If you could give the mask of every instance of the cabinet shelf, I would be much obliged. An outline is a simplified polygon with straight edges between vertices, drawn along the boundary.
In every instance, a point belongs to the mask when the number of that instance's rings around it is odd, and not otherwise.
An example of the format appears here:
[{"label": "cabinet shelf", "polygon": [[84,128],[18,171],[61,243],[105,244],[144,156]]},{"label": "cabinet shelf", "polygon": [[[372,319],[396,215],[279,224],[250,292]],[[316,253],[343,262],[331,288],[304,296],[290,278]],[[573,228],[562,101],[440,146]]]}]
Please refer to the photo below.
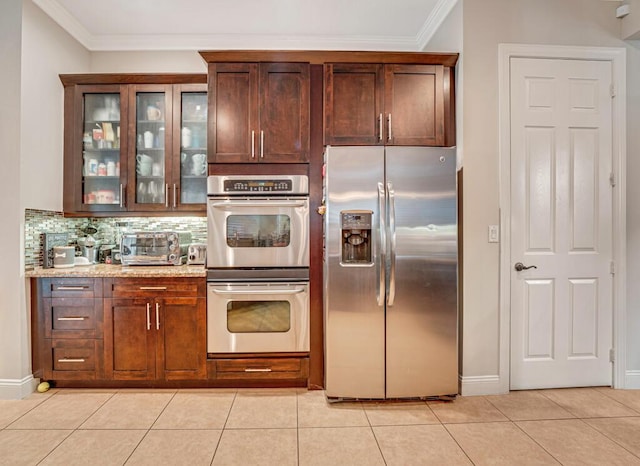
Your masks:
[{"label": "cabinet shelf", "polygon": [[86,153],[88,152],[93,153],[107,153],[120,152],[120,148],[85,148],[83,152]]},{"label": "cabinet shelf", "polygon": [[93,175],[86,175],[82,178],[86,181],[90,180],[93,181],[118,181],[120,180],[120,176],[113,176]]}]

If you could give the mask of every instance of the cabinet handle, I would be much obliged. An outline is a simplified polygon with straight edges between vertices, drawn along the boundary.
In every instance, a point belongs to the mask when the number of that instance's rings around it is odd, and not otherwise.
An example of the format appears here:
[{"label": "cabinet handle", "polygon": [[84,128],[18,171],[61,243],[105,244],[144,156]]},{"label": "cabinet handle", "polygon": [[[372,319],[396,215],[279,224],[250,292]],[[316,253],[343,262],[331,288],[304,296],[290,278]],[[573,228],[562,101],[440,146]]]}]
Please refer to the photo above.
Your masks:
[{"label": "cabinet handle", "polygon": [[86,317],[58,317],[57,320],[60,321],[82,321],[88,318]]},{"label": "cabinet handle", "polygon": [[165,207],[168,208],[169,206],[169,186],[168,182],[165,186]]},{"label": "cabinet handle", "polygon": [[254,159],[255,157],[255,131],[251,131],[251,158]]},{"label": "cabinet handle", "polygon": [[244,371],[247,372],[270,372],[273,370],[270,368],[245,368]]},{"label": "cabinet handle", "polygon": [[173,208],[176,208],[177,206],[177,192],[176,185],[174,182],[173,187]]},{"label": "cabinet handle", "polygon": [[156,330],[159,330],[160,326],[159,313],[159,303],[157,303],[155,304],[156,318]]},{"label": "cabinet handle", "polygon": [[90,288],[87,286],[60,286],[56,288],[53,289],[60,291],[82,291]]},{"label": "cabinet handle", "polygon": [[122,183],[120,185],[120,208],[123,208],[124,206],[124,187]]},{"label": "cabinet handle", "polygon": [[261,130],[260,139],[260,157],[261,159],[264,158],[264,132],[265,131]]},{"label": "cabinet handle", "polygon": [[142,290],[167,290],[167,287],[165,286],[140,286],[139,289]]},{"label": "cabinet handle", "polygon": [[150,315],[150,303],[147,303],[146,306],[147,325],[147,330],[150,330],[151,326]]},{"label": "cabinet handle", "polygon": [[383,115],[381,112],[379,115],[379,142],[382,142],[383,138]]},{"label": "cabinet handle", "polygon": [[62,363],[80,363],[85,362],[85,359],[83,358],[67,358],[63,359],[58,359],[57,362]]},{"label": "cabinet handle", "polygon": [[391,113],[389,113],[388,118],[388,141],[391,141],[392,139],[392,117]]}]

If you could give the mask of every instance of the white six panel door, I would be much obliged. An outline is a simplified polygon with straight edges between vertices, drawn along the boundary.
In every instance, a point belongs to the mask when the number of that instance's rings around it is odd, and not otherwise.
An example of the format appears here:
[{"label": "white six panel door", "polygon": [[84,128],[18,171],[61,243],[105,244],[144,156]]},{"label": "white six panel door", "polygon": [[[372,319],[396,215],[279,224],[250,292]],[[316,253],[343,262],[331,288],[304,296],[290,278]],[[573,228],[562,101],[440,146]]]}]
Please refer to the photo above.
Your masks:
[{"label": "white six panel door", "polygon": [[[611,385],[612,373],[609,352],[612,345],[612,191],[610,179],[612,168],[612,141],[611,66],[609,62],[574,60],[512,58],[511,63],[511,287],[511,389]],[[517,262],[538,267],[517,272],[514,267]]]}]

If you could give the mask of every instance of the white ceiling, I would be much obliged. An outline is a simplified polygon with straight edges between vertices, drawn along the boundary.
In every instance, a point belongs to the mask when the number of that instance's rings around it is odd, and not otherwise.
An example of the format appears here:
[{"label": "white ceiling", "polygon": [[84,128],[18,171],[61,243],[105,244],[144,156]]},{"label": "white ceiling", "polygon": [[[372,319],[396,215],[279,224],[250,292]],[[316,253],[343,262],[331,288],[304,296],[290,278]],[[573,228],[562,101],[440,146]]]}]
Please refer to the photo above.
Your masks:
[{"label": "white ceiling", "polygon": [[248,48],[263,49],[322,49],[422,51],[458,0],[160,0],[111,0],[104,2],[92,0],[31,0],[88,49],[94,51],[117,50],[202,50]]}]

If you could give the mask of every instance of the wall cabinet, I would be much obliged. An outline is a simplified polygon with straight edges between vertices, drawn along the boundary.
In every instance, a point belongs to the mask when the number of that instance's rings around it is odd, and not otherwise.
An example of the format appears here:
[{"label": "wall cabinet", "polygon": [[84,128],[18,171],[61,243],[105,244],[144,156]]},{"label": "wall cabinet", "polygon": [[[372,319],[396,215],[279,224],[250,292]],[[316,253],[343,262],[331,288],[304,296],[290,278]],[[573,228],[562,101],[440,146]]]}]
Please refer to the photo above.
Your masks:
[{"label": "wall cabinet", "polygon": [[64,209],[66,213],[168,212],[180,211],[205,212],[207,164],[206,145],[207,92],[205,75],[65,75],[60,76],[65,86],[65,138]]},{"label": "wall cabinet", "polygon": [[213,163],[292,163],[308,161],[310,148],[309,135],[310,106],[309,99],[309,63],[209,63],[209,161]]},{"label": "wall cabinet", "polygon": [[452,127],[453,101],[449,93],[452,78],[451,69],[442,65],[339,63],[325,64],[325,116],[324,129],[325,145],[403,145],[442,146],[454,144]]},{"label": "wall cabinet", "polygon": [[105,279],[105,374],[107,378],[115,380],[194,380],[206,378],[206,300],[203,280],[195,280],[175,278],[169,280],[147,279]]}]

